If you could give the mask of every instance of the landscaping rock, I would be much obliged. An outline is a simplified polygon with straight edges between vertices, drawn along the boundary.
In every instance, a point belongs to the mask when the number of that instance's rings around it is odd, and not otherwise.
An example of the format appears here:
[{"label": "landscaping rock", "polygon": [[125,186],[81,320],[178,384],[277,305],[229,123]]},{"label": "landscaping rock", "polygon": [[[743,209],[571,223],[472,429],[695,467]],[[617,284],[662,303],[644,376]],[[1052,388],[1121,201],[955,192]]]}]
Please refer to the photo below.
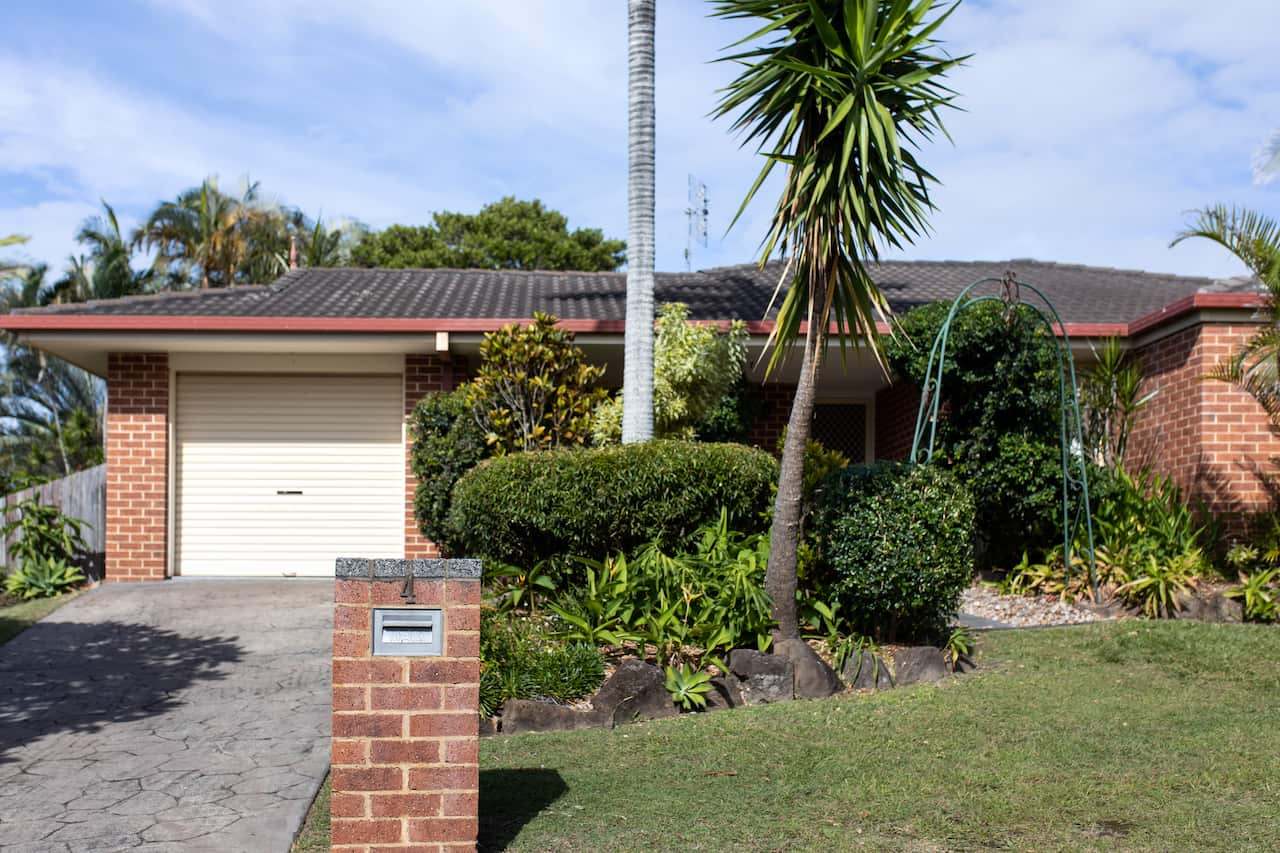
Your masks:
[{"label": "landscaping rock", "polygon": [[1184,619],[1193,619],[1213,623],[1239,623],[1243,621],[1243,608],[1239,601],[1225,597],[1219,591],[1211,590],[1198,590],[1189,594],[1178,594],[1177,598],[1182,608],[1170,614],[1173,618]]},{"label": "landscaping rock", "polygon": [[503,734],[515,734],[537,732],[566,731],[599,726],[603,723],[598,714],[590,712],[581,711],[571,707],[530,700],[511,699],[504,702],[501,725]]},{"label": "landscaping rock", "polygon": [[844,685],[833,669],[802,639],[787,639],[775,643],[774,654],[786,657],[793,664],[794,678],[794,697],[803,699],[824,698],[844,689]]},{"label": "landscaping rock", "polygon": [[950,672],[943,650],[932,646],[914,646],[896,649],[893,655],[894,673],[894,681],[897,686],[938,681],[946,677]]},{"label": "landscaping rock", "polygon": [[707,704],[706,711],[713,711],[736,708],[745,704],[739,679],[730,673],[725,675],[713,678],[711,682],[712,690],[706,694]]},{"label": "landscaping rock", "polygon": [[479,721],[479,737],[486,737],[493,736],[498,734],[498,726],[500,719],[499,717],[493,717],[487,718],[481,717]]},{"label": "landscaping rock", "polygon": [[772,655],[749,649],[736,649],[731,652],[728,663],[732,673],[740,679],[743,698],[748,705],[773,703],[791,700],[794,696],[794,666],[789,658],[779,655]]},{"label": "landscaping rock", "polygon": [[883,659],[868,651],[860,650],[851,654],[841,673],[842,680],[852,689],[863,690],[888,689],[894,687],[894,681],[887,665]]},{"label": "landscaping rock", "polygon": [[639,660],[627,660],[622,662],[592,700],[593,708],[603,721],[614,726],[635,721],[657,719],[676,716],[678,711],[665,684],[665,677],[658,667]]}]

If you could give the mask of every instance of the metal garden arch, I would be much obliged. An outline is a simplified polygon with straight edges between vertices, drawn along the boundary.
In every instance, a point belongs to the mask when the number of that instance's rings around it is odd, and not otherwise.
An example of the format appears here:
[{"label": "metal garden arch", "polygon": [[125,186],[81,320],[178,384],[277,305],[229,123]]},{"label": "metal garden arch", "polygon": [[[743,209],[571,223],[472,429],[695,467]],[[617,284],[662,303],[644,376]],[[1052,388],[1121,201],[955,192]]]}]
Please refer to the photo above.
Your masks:
[{"label": "metal garden arch", "polygon": [[[1090,585],[1096,600],[1098,590],[1087,469],[1074,360],[1065,326],[1050,300],[1035,285],[1018,281],[1010,271],[1003,278],[987,277],[970,284],[956,297],[932,345],[916,424],[910,460],[914,464],[928,464],[932,461],[949,336],[953,322],[964,311],[976,305],[988,302],[1000,302],[1009,313],[1021,306],[1028,306],[1056,344],[1061,411],[1060,430],[1062,481],[1063,550],[1067,579],[1070,579],[1073,563],[1072,547],[1082,521],[1086,532],[1087,561]],[[974,293],[983,286],[992,284],[1000,286],[999,294]],[[1022,289],[1032,292],[1042,305],[1022,301]],[[1078,494],[1074,518],[1072,514],[1072,491]]]}]

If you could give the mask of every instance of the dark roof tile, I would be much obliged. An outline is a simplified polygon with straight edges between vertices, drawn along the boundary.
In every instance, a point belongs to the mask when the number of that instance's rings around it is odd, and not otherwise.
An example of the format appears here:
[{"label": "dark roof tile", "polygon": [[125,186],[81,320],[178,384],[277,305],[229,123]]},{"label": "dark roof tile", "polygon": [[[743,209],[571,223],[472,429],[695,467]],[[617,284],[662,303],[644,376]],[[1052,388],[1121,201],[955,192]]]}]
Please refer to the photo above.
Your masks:
[{"label": "dark roof tile", "polygon": [[[433,269],[304,269],[289,272],[271,285],[242,286],[221,290],[171,293],[37,309],[30,313],[93,315],[304,317],[467,319],[531,317],[536,310],[567,319],[623,320],[625,316],[625,273],[540,272]],[[1002,276],[1008,270],[1044,291],[1067,323],[1130,322],[1200,291],[1247,291],[1255,285],[1244,279],[1218,280],[1027,260],[996,262],[890,261],[873,268],[873,276],[896,310],[953,297],[977,279]],[[763,319],[782,268],[776,261],[763,269],[754,265],[731,266],[690,273],[656,273],[657,301],[688,303],[692,319]]]}]

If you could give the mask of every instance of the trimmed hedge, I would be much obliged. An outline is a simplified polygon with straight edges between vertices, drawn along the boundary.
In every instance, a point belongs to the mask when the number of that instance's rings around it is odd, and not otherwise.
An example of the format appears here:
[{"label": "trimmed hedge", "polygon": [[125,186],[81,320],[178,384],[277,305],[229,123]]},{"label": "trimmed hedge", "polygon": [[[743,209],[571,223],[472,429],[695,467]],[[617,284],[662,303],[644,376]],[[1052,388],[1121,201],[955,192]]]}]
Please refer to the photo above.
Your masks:
[{"label": "trimmed hedge", "polygon": [[960,594],[973,579],[975,510],[973,496],[952,474],[935,466],[881,463],[853,466],[833,472],[824,483],[816,524],[820,545],[819,570],[840,610],[856,630],[888,641],[940,639],[958,608]]},{"label": "trimmed hedge", "polygon": [[591,449],[569,449],[517,454],[486,460],[464,475],[454,488],[448,526],[450,552],[528,567],[544,559],[572,555],[599,558],[656,540],[662,547],[672,547],[703,523],[717,519],[723,506],[741,529],[754,529],[769,507],[778,472],[777,463],[768,453],[740,445],[661,440],[638,444]]}]

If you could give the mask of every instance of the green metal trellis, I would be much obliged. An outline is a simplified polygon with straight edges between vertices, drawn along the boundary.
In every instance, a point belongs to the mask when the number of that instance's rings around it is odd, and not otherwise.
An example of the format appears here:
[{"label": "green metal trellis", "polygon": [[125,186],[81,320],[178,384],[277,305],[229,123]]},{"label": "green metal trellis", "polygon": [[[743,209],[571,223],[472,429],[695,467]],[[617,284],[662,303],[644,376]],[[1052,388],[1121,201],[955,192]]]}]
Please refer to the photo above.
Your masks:
[{"label": "green metal trellis", "polygon": [[[1009,313],[1021,306],[1029,307],[1044,327],[1057,346],[1061,416],[1060,421],[1064,563],[1069,583],[1073,565],[1072,548],[1082,522],[1086,536],[1089,582],[1096,601],[1098,591],[1096,564],[1088,486],[1088,476],[1074,360],[1065,326],[1050,300],[1034,285],[1019,281],[1010,271],[1003,278],[987,277],[972,283],[957,296],[933,343],[921,398],[910,459],[913,464],[929,464],[933,457],[948,339],[952,325],[957,316],[972,306],[988,302],[1000,302]],[[1044,306],[1022,301],[1022,289],[1032,292]],[[1001,288],[998,294],[974,293],[983,286],[994,284]],[[1077,494],[1074,517],[1072,513],[1072,491]],[[921,445],[927,434],[927,444]]]}]

